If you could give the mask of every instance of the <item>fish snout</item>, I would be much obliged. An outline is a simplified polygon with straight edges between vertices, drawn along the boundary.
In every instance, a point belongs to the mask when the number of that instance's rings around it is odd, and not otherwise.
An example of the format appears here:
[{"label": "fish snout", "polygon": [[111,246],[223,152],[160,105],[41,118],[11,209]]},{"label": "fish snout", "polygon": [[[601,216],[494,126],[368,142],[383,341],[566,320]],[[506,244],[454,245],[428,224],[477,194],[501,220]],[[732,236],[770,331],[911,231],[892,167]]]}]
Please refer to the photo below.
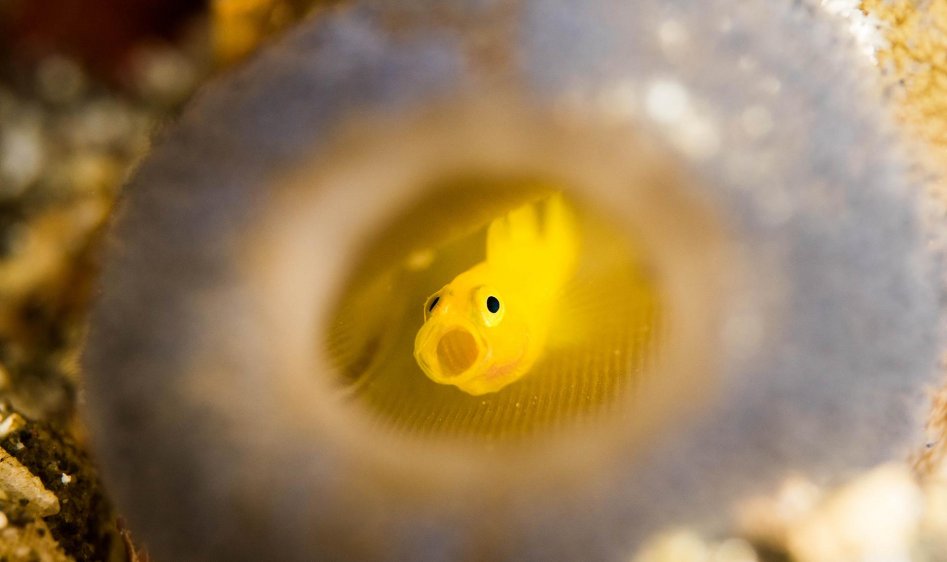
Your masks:
[{"label": "fish snout", "polygon": [[454,377],[462,374],[471,368],[478,359],[480,350],[475,336],[466,328],[455,327],[445,332],[438,341],[436,349],[437,360],[442,374],[446,377]]}]

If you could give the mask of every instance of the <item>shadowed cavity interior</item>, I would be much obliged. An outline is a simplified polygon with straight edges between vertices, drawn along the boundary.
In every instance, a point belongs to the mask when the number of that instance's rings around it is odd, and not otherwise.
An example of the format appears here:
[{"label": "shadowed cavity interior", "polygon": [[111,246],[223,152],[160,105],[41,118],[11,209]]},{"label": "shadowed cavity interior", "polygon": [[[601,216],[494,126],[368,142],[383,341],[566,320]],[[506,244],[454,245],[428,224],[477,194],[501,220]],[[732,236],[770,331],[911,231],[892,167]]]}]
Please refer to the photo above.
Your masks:
[{"label": "shadowed cavity interior", "polygon": [[[322,343],[336,367],[340,398],[361,406],[380,429],[408,435],[487,441],[529,438],[581,423],[633,412],[636,398],[655,361],[659,342],[660,290],[630,226],[621,224],[617,218],[573,197],[565,186],[534,178],[503,179],[467,176],[433,185],[426,195],[369,240],[331,317],[327,341]],[[575,273],[554,301],[547,344],[528,375],[496,392],[474,397],[453,386],[437,384],[426,376],[413,357],[415,337],[424,322],[423,308],[437,290],[485,258],[486,230],[492,220],[521,205],[538,202],[555,191],[562,191],[575,219],[580,253]],[[448,361],[459,371],[473,360],[454,351]]]}]

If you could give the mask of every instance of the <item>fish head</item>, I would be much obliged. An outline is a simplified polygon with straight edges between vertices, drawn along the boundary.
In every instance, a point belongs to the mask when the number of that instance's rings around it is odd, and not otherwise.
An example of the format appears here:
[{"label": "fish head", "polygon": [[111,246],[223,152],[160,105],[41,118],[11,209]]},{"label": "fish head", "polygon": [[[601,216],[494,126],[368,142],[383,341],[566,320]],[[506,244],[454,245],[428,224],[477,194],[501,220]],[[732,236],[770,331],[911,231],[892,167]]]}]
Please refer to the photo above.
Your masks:
[{"label": "fish head", "polygon": [[531,362],[526,360],[531,356],[531,329],[524,309],[499,286],[490,283],[480,275],[468,275],[478,271],[474,270],[460,276],[427,299],[424,310],[425,322],[415,338],[415,357],[420,367],[431,380],[438,383],[452,385],[469,394],[478,395],[497,391],[523,375]]}]

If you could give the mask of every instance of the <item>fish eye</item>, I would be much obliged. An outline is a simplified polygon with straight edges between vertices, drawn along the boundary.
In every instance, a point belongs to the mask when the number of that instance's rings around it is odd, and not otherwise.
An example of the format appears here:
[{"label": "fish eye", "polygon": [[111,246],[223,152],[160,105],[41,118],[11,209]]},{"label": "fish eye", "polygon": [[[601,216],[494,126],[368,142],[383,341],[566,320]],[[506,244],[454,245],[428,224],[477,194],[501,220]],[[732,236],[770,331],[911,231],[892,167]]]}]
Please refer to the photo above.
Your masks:
[{"label": "fish eye", "polygon": [[475,291],[471,305],[476,308],[483,323],[487,327],[493,327],[497,326],[501,323],[506,312],[506,306],[501,303],[502,299],[494,292],[494,288],[485,286],[481,286]]},{"label": "fish eye", "polygon": [[428,298],[424,305],[423,310],[424,318],[426,322],[429,318],[438,305],[440,300],[440,296],[439,292]]}]

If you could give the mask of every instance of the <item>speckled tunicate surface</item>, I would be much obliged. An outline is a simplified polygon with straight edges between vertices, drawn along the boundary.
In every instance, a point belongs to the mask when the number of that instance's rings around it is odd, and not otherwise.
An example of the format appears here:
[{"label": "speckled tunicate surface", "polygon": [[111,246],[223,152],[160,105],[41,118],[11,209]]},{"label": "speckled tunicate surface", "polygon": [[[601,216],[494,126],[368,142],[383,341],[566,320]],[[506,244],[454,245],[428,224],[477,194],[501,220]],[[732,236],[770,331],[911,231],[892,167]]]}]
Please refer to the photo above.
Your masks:
[{"label": "speckled tunicate surface", "polygon": [[[805,7],[788,2],[686,1],[522,1],[514,3],[472,1],[356,3],[306,23],[233,74],[209,86],[158,143],[131,182],[117,217],[86,354],[88,418],[116,500],[159,559],[333,559],[347,557],[403,559],[623,559],[646,533],[673,522],[719,526],[729,503],[744,495],[768,490],[788,472],[800,471],[823,483],[920,447],[925,384],[935,382],[941,296],[935,291],[936,267],[918,218],[919,197],[873,99],[860,80],[861,60],[835,30]],[[247,294],[239,260],[271,194],[266,188],[306,156],[326,150],[335,130],[352,120],[402,114],[432,105],[493,96],[498,91],[533,109],[559,108],[632,127],[670,148],[720,215],[751,266],[746,281],[758,294],[779,293],[761,312],[772,338],[761,341],[750,361],[731,361],[725,348],[717,394],[686,423],[656,437],[645,451],[627,451],[627,469],[591,488],[582,506],[551,496],[532,506],[510,497],[499,524],[445,496],[444,508],[365,504],[346,494],[351,465],[313,431],[285,419],[265,361],[268,342],[264,334],[247,347],[227,342],[232,329],[215,329],[215,313],[250,333],[256,296]],[[216,352],[225,368],[201,369],[193,360]],[[204,400],[194,389],[226,395],[223,401]]]}]

